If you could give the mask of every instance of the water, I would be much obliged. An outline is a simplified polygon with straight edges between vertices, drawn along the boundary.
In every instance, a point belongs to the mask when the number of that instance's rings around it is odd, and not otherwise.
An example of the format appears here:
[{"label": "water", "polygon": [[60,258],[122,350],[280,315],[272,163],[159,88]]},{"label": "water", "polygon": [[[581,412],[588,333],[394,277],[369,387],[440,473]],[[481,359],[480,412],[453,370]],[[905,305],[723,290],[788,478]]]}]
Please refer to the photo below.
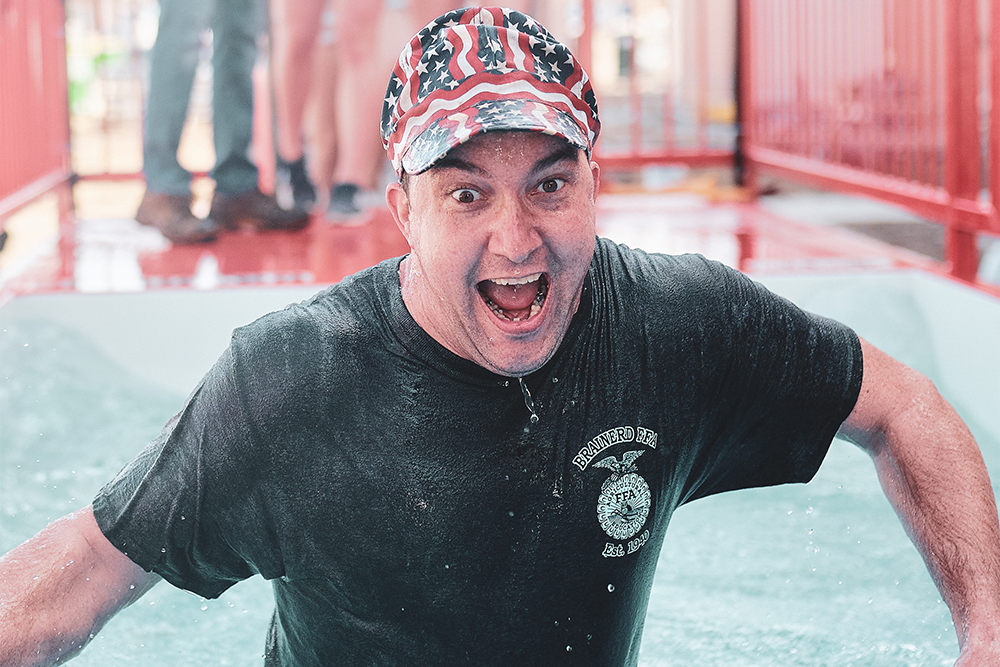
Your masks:
[{"label": "water", "polygon": [[[853,446],[837,441],[815,480],[809,484],[727,494],[695,502],[677,512],[662,552],[645,629],[640,664],[649,667],[665,665],[946,665],[958,655],[949,613],[880,490],[870,460]],[[224,348],[229,330],[265,311],[304,297],[305,293],[269,291],[204,294],[151,294],[107,297],[31,297],[10,302],[0,312],[0,550],[8,550],[52,520],[82,506],[166,422],[200,374]],[[1000,330],[1000,305],[942,281],[920,276],[772,279],[768,285],[811,309],[843,319],[872,341],[929,374],[968,419],[983,448],[994,479],[999,479],[1000,359],[995,332]],[[205,601],[162,583],[110,622],[71,664],[164,666],[261,664],[264,637],[272,609],[269,586],[258,578],[236,586],[217,600]]]}]

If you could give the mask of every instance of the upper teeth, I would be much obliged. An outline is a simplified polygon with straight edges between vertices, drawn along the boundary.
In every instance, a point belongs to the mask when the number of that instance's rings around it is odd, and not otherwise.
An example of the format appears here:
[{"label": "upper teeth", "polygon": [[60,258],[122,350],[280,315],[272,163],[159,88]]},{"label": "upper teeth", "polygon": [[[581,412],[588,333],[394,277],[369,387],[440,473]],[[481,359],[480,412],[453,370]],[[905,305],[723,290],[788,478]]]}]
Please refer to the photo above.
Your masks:
[{"label": "upper teeth", "polygon": [[542,273],[536,273],[520,278],[500,278],[492,279],[492,282],[501,285],[521,285],[536,281],[541,277]]}]

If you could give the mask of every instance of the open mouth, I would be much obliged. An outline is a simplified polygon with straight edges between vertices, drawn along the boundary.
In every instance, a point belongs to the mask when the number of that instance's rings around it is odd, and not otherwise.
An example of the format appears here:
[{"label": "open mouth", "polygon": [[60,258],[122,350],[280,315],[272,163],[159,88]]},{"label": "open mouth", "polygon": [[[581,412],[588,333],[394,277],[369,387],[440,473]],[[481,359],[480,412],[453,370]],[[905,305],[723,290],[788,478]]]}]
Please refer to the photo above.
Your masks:
[{"label": "open mouth", "polygon": [[478,285],[479,292],[486,304],[497,317],[510,322],[522,322],[530,319],[541,311],[548,291],[548,277],[541,272],[520,278],[501,278],[481,281]]}]

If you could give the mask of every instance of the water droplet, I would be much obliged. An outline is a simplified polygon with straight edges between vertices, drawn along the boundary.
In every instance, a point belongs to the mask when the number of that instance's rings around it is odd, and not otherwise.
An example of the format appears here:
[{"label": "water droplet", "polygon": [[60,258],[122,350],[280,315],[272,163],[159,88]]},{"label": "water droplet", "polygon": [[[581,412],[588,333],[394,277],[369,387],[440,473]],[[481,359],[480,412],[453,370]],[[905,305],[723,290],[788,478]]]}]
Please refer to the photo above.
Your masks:
[{"label": "water droplet", "polygon": [[589,641],[592,640],[592,634],[588,634],[587,636],[587,640]]},{"label": "water droplet", "polygon": [[513,511],[509,511],[508,513],[510,517],[512,517],[514,516],[514,512]]},{"label": "water droplet", "polygon": [[166,549],[165,548],[161,548],[161,553],[166,553]]},{"label": "water droplet", "polygon": [[555,626],[558,626],[559,624],[558,620],[555,620],[554,622]]},{"label": "water droplet", "polygon": [[558,381],[559,381],[557,377],[553,377],[552,380],[553,383],[558,383]]},{"label": "water droplet", "polygon": [[537,414],[531,414],[530,419],[531,423],[536,423],[540,420]]},{"label": "water droplet", "polygon": [[450,565],[449,564],[445,564],[445,569],[449,569],[450,567]]},{"label": "water droplet", "polygon": [[571,652],[572,651],[572,647],[568,645],[567,644],[566,650],[567,652]]},{"label": "water droplet", "polygon": [[129,586],[130,590],[134,590],[135,589],[135,585],[134,584]]},{"label": "water droplet", "polygon": [[608,588],[607,586],[609,592],[614,592],[615,588],[613,584],[608,584]]},{"label": "water droplet", "polygon": [[201,611],[207,611],[208,607],[208,605],[206,601],[202,601],[200,607]]}]

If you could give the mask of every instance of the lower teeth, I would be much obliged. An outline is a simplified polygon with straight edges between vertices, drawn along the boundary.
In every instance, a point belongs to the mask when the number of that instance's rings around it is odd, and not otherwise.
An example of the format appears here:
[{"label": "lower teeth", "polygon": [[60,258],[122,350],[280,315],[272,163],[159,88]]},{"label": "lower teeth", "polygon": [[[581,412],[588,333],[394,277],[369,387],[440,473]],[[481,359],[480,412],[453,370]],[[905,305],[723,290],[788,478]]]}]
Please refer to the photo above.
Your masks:
[{"label": "lower teeth", "polygon": [[488,305],[493,312],[500,317],[508,321],[517,322],[524,321],[538,314],[542,307],[537,303],[532,303],[529,310],[527,317],[508,317],[506,313],[499,306],[488,300]]}]

